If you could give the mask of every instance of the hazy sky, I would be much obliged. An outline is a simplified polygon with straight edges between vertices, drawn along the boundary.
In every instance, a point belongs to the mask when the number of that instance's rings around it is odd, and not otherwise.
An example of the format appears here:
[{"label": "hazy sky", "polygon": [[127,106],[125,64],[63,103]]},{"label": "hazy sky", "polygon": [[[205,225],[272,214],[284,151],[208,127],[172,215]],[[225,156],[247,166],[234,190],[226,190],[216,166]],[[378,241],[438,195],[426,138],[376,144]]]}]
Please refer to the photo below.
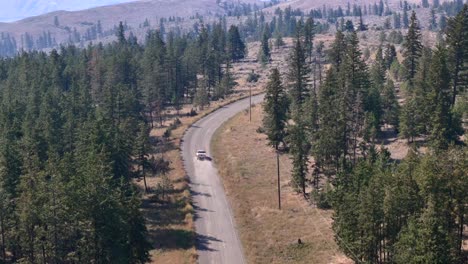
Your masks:
[{"label": "hazy sky", "polygon": [[93,7],[106,5],[134,1],[136,0],[0,0],[1,5],[0,12],[0,22],[9,22],[32,16],[35,16],[54,11],[61,10],[69,10],[67,11],[79,10]]}]

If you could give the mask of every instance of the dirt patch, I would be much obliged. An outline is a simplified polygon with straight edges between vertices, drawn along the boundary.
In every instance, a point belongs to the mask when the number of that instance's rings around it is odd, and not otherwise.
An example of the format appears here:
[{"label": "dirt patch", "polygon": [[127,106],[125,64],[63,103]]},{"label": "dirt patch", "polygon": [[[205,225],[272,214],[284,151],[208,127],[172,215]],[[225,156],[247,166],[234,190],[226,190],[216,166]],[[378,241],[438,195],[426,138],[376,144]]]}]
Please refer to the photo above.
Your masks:
[{"label": "dirt patch", "polygon": [[[216,133],[212,147],[212,152],[229,199],[231,203],[248,263],[352,263],[339,250],[334,240],[331,225],[331,211],[320,210],[309,204],[299,195],[295,193],[289,184],[290,180],[291,162],[287,155],[282,155],[280,159],[282,210],[278,210],[276,164],[276,155],[272,148],[267,146],[266,136],[255,131],[261,125],[262,113],[261,105],[253,107],[252,122],[249,122],[249,114],[244,112],[236,116],[222,126]],[[303,243],[298,245],[298,239]]]}]

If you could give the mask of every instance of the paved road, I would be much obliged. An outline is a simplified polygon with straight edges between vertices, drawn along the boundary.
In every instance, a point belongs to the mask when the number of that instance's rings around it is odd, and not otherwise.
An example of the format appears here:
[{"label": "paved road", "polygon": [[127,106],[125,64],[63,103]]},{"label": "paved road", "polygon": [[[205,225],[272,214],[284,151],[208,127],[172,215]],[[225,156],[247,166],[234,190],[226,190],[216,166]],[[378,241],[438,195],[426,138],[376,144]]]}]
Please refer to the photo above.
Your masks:
[{"label": "paved road", "polygon": [[[183,139],[182,148],[182,153],[184,161],[185,169],[191,180],[191,189],[195,211],[195,226],[197,234],[197,242],[196,247],[198,252],[200,264],[212,263],[215,264],[242,264],[246,263],[243,253],[242,246],[237,232],[231,208],[224,192],[224,188],[214,164],[210,160],[198,161],[195,157],[196,150],[203,149],[207,151],[210,157],[210,145],[214,132],[226,121],[239,112],[247,108],[249,104],[249,99],[247,98],[224,107],[211,114],[195,123],[186,133]],[[263,95],[259,95],[252,97],[252,104],[260,103],[263,99]]]}]

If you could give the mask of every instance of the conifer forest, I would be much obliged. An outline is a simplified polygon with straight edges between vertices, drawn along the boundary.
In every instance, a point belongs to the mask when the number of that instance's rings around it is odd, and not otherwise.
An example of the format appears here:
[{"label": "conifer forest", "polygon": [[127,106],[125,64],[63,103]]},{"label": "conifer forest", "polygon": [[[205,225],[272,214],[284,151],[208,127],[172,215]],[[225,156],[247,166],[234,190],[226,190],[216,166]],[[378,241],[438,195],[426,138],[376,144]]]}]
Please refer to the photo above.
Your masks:
[{"label": "conifer forest", "polygon": [[[26,32],[21,48],[12,35],[2,33],[0,40],[0,141],[0,263],[148,263],[153,246],[148,237],[147,222],[141,210],[143,193],[150,192],[146,185],[147,175],[157,177],[170,166],[170,160],[155,160],[150,154],[159,138],[150,133],[154,128],[163,126],[167,109],[180,112],[185,107],[202,109],[214,101],[221,101],[233,94],[236,86],[235,73],[255,47],[255,63],[267,73],[265,77],[250,73],[248,83],[264,77],[264,88],[263,119],[258,125],[272,151],[289,156],[292,164],[290,184],[312,206],[333,211],[332,227],[336,244],[352,263],[389,263],[406,264],[429,263],[468,263],[468,150],[467,146],[468,112],[468,5],[461,0],[440,2],[424,0],[418,5],[400,1],[398,10],[391,10],[383,0],[367,5],[344,3],[339,7],[326,7],[307,10],[274,7],[282,1],[264,2],[265,11],[257,5],[216,2],[227,12],[223,17],[196,17],[197,22],[185,29],[175,25],[181,18],[163,18],[157,27],[151,27],[147,19],[141,26],[147,33],[139,39],[123,21],[106,31],[102,29],[88,32],[67,43],[58,43],[46,31],[36,40]],[[396,159],[385,146],[388,134],[403,140],[409,151],[403,159]],[[372,32],[380,32],[379,46],[372,51],[362,46]],[[286,53],[287,61],[273,63],[273,54]],[[96,41],[103,31],[114,39],[105,43]],[[370,16],[382,18],[383,24],[372,25],[366,22]],[[144,190],[135,185],[135,178],[145,180]],[[414,10],[427,9],[423,21]],[[423,32],[429,32],[432,41],[423,41]]]}]

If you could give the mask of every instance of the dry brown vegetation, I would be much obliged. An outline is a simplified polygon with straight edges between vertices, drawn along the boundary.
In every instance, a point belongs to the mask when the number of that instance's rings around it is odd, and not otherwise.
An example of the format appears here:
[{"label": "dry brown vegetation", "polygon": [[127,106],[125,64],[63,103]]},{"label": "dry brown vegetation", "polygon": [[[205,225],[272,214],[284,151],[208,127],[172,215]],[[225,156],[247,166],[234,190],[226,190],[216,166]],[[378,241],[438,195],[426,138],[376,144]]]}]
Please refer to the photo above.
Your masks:
[{"label": "dry brown vegetation", "polygon": [[[151,255],[152,263],[195,263],[197,258],[195,247],[195,232],[193,222],[193,209],[188,185],[189,181],[185,173],[182,160],[180,156],[180,141],[189,125],[195,122],[203,116],[211,112],[221,106],[243,97],[243,93],[237,93],[230,98],[222,102],[216,102],[194,117],[188,117],[182,114],[189,112],[191,107],[187,106],[182,110],[179,119],[182,123],[178,128],[172,131],[171,136],[163,144],[158,146],[155,157],[163,157],[170,162],[170,170],[167,176],[174,187],[169,193],[167,197],[162,197],[152,193],[147,194],[143,196],[142,210],[145,216],[150,238],[153,248],[150,253]],[[162,176],[148,177],[147,182],[149,188],[155,191],[157,184],[162,182]],[[164,126],[153,129],[151,136],[160,138],[168,127]],[[165,124],[172,123],[176,116],[174,111],[170,111],[166,114],[171,117],[166,119]],[[143,191],[143,179],[137,179],[137,184]]]},{"label": "dry brown vegetation", "polygon": [[[180,26],[185,29],[191,28],[195,22],[200,21],[199,19],[188,19],[197,15],[204,16],[204,22],[219,21],[214,15],[225,15],[225,10],[216,3],[216,0],[141,0],[121,4],[98,7],[77,11],[57,11],[38,16],[31,17],[9,23],[0,23],[0,32],[7,33],[16,38],[19,47],[21,44],[21,36],[27,32],[36,38],[40,36],[45,32],[50,32],[58,43],[68,43],[70,34],[75,28],[81,34],[86,33],[86,30],[95,25],[100,20],[104,31],[111,29],[122,21],[126,23],[131,29],[133,33],[141,42],[145,38],[148,28],[140,28],[140,25],[147,19],[153,29],[158,28],[160,18],[181,17],[186,20],[176,23]],[[98,39],[92,42],[97,43],[101,42],[106,43],[115,40],[113,34],[112,36]],[[249,3],[255,3],[262,5],[259,0],[242,0],[242,2]],[[58,27],[54,25],[54,17],[57,16],[60,23]],[[166,23],[166,30],[175,25],[175,23]],[[238,0],[226,0],[226,2],[233,2]],[[83,45],[89,44],[85,41]]]},{"label": "dry brown vegetation", "polygon": [[[334,240],[331,225],[331,218],[332,212],[321,210],[312,206],[293,190],[290,184],[291,161],[287,155],[281,155],[280,159],[282,199],[282,210],[278,210],[276,171],[276,160],[274,150],[267,146],[266,135],[255,132],[261,124],[262,114],[262,107],[258,104],[253,110],[251,124],[247,112],[241,113],[223,125],[216,133],[212,147],[213,154],[228,197],[232,206],[248,263],[352,263],[339,250]],[[302,244],[298,244],[298,239],[302,239]]]},{"label": "dry brown vegetation", "polygon": [[[240,114],[224,125],[218,132],[215,142],[214,154],[229,198],[233,207],[247,259],[252,263],[352,263],[339,250],[333,238],[331,227],[331,211],[319,210],[308,203],[289,186],[291,165],[288,155],[281,156],[282,192],[283,210],[277,210],[276,182],[276,166],[273,150],[266,146],[265,136],[256,132],[262,118],[261,107],[257,105],[253,112],[253,122],[248,124],[248,115]],[[146,218],[151,241],[154,248],[151,252],[152,263],[195,263],[197,256],[195,248],[195,232],[193,224],[193,211],[188,184],[180,154],[180,140],[188,127],[197,120],[221,106],[248,95],[250,88],[254,94],[262,91],[271,67],[278,67],[283,74],[286,72],[287,60],[294,39],[284,38],[286,46],[272,50],[272,63],[263,69],[256,60],[259,48],[259,42],[249,43],[248,48],[249,54],[244,62],[233,64],[232,72],[237,84],[234,94],[225,100],[213,103],[202,111],[195,117],[189,117],[185,115],[193,106],[187,105],[181,110],[179,118],[182,123],[158,149],[154,155],[171,161],[168,176],[174,188],[164,200],[152,194],[144,196],[142,209]],[[406,154],[408,148],[405,141],[388,135],[382,143],[391,151],[393,159],[402,159]],[[177,116],[175,110],[170,110],[165,113],[164,126],[155,128],[152,132],[152,137],[160,137]],[[361,41],[361,48],[370,48],[373,54],[378,46],[377,35],[369,37],[370,41]],[[333,34],[317,35],[315,41],[324,41],[327,48],[334,39]],[[246,76],[253,71],[261,75],[258,83],[247,83]],[[148,186],[154,190],[161,181],[161,177],[149,177]],[[304,242],[301,246],[297,244],[298,237]],[[138,185],[143,187],[143,181],[139,180]]]},{"label": "dry brown vegetation", "polygon": [[[342,6],[342,8],[345,8],[348,2],[352,5],[354,4],[359,5],[367,5],[376,3],[378,4],[380,0],[356,0],[352,1],[344,0],[287,0],[277,6],[283,8],[290,6],[294,9],[298,8],[305,11],[318,8],[323,8],[324,5],[328,7],[335,7]],[[389,0],[383,2],[386,3],[392,8],[395,8],[399,6],[399,0]],[[412,4],[421,5],[421,0],[407,0],[408,3],[412,5]],[[441,0],[440,3],[445,2],[451,0]],[[275,7],[266,10],[273,10],[277,8],[276,5]]]},{"label": "dry brown vegetation", "polygon": [[[258,67],[250,53],[245,62],[233,64],[233,75],[238,84],[234,88],[234,93],[224,100],[210,103],[211,105],[198,112],[197,116],[186,116],[194,106],[186,105],[180,110],[179,117],[173,108],[165,112],[163,126],[156,124],[151,133],[152,139],[160,139],[170,124],[177,118],[181,121],[181,125],[174,129],[168,139],[158,142],[155,147],[154,158],[162,157],[170,162],[170,170],[167,175],[173,187],[165,198],[152,192],[143,195],[142,210],[146,219],[149,236],[153,248],[150,252],[151,258],[151,263],[168,263],[172,264],[195,263],[197,258],[195,247],[195,232],[193,222],[193,210],[189,188],[189,180],[186,176],[180,152],[180,143],[186,129],[193,123],[222,106],[248,96],[251,87],[253,95],[261,92],[260,86],[245,82],[247,74]],[[162,176],[147,177],[147,184],[149,189],[154,191],[162,181]],[[144,183],[142,179],[138,179],[134,182],[143,190]],[[263,74],[258,82],[264,82],[265,77]]]}]

